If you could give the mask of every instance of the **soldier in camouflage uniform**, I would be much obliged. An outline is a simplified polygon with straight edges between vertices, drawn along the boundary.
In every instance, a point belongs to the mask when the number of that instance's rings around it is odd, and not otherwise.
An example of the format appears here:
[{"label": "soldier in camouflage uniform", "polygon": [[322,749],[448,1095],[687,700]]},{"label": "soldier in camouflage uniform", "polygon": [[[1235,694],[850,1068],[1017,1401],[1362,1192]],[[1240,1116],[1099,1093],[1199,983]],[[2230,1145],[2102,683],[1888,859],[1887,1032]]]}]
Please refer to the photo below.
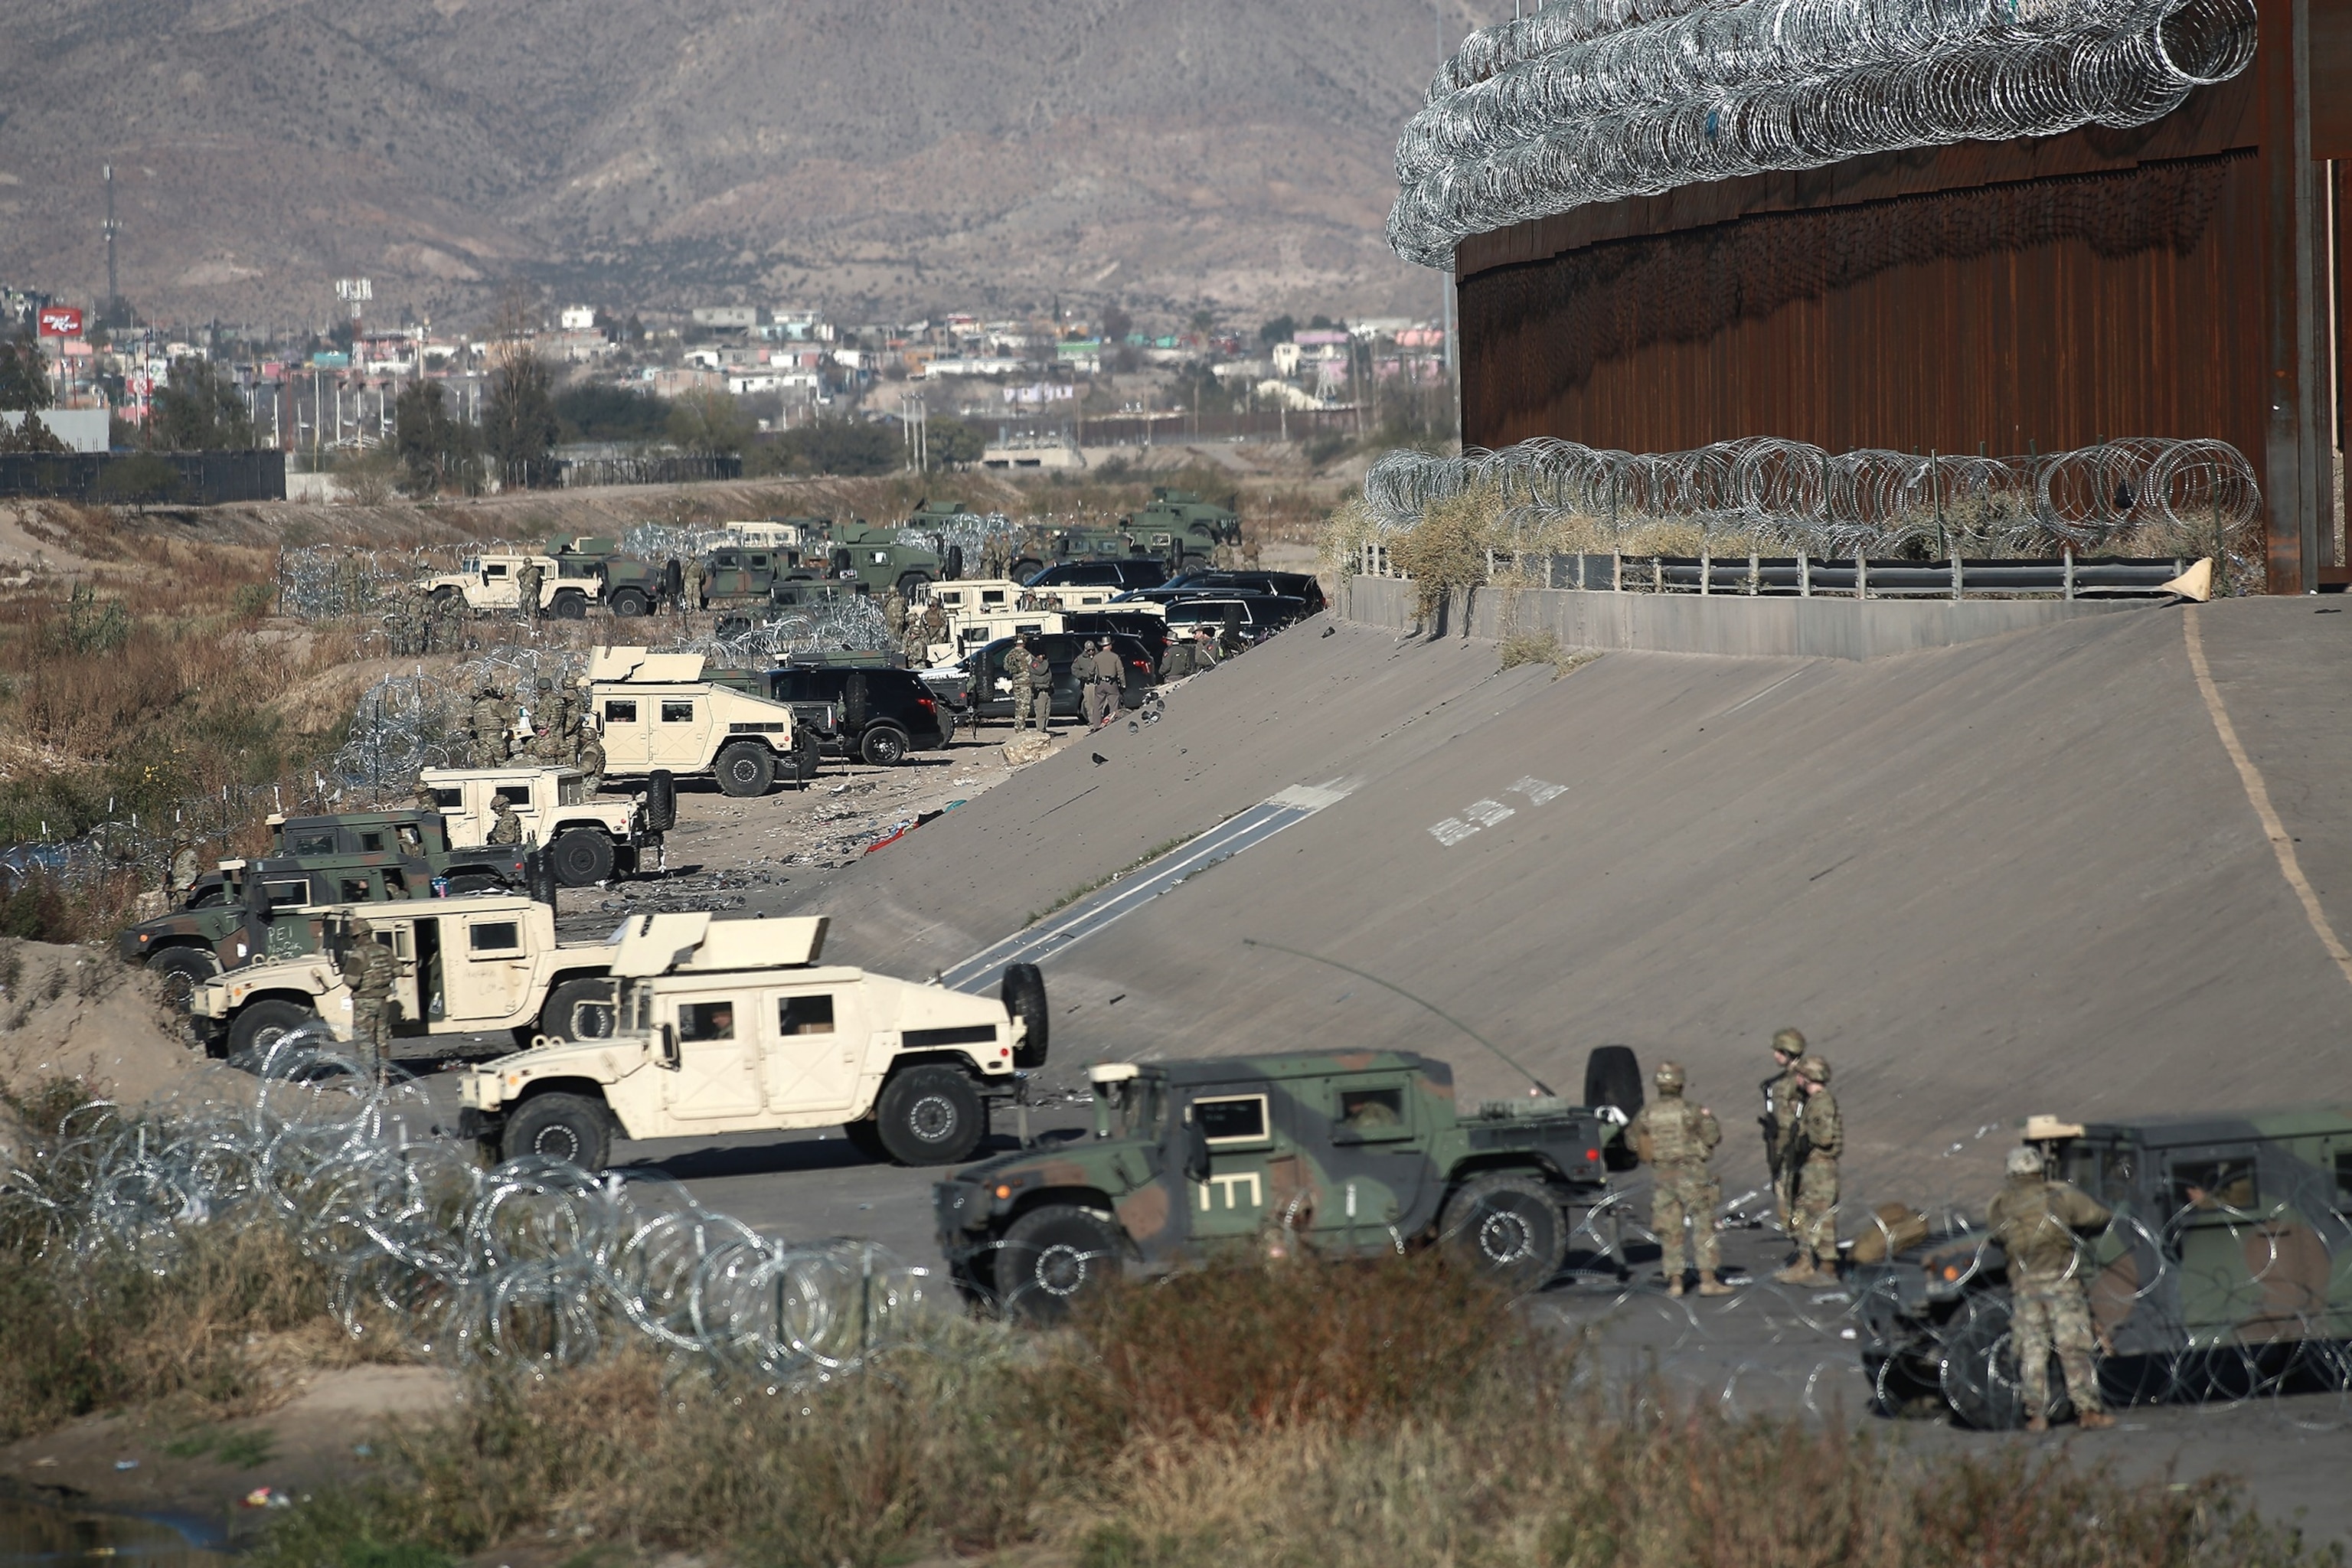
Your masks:
[{"label": "soldier in camouflage uniform", "polygon": [[[1011,689],[1013,726],[1016,732],[1033,727],[1045,731],[1049,726],[1051,674],[1050,661],[1032,651],[1028,637],[1024,634],[1005,656],[1003,668]],[[1040,679],[1044,683],[1043,691],[1037,688]]]},{"label": "soldier in camouflage uniform", "polygon": [[947,618],[942,606],[935,600],[928,600],[920,618],[921,636],[926,645],[926,662],[928,663],[928,646],[949,642]]},{"label": "soldier in camouflage uniform", "polygon": [[600,790],[606,765],[606,756],[596,733],[594,719],[591,717],[583,721],[577,732],[577,743],[571,763],[584,774],[583,787],[591,796]]},{"label": "soldier in camouflage uniform", "polygon": [[1794,1067],[1807,1050],[1805,1037],[1790,1026],[1775,1032],[1770,1047],[1779,1071],[1761,1085],[1766,1105],[1761,1120],[1771,1175],[1776,1217],[1782,1233],[1793,1235],[1792,1197],[1796,1171],[1787,1156],[1805,1099]]},{"label": "soldier in camouflage uniform", "polygon": [[525,619],[536,618],[540,613],[543,570],[534,562],[529,562],[520,568],[517,576],[519,611]]},{"label": "soldier in camouflage uniform", "polygon": [[707,576],[707,570],[701,559],[698,556],[688,560],[683,568],[682,590],[677,602],[678,615],[685,616],[704,607],[704,586]]},{"label": "soldier in camouflage uniform", "polygon": [[1687,1218],[1693,1231],[1700,1296],[1729,1295],[1732,1289],[1718,1279],[1719,1250],[1714,1220],[1722,1193],[1708,1163],[1722,1136],[1718,1122],[1706,1107],[1693,1107],[1684,1099],[1685,1073],[1679,1064],[1663,1062],[1653,1078],[1659,1097],[1638,1112],[1628,1124],[1623,1136],[1653,1168],[1653,1226],[1661,1245],[1661,1267],[1671,1297],[1684,1295],[1685,1225]]},{"label": "soldier in camouflage uniform", "polygon": [[471,726],[473,737],[473,766],[488,768],[503,765],[508,759],[507,712],[505,704],[499,695],[494,683],[486,679],[477,691],[471,711]]},{"label": "soldier in camouflage uniform", "polygon": [[352,999],[352,1045],[363,1054],[377,1075],[381,1078],[390,1064],[389,1030],[392,989],[397,974],[397,963],[389,948],[375,940],[371,924],[364,919],[352,920],[340,970]]},{"label": "soldier in camouflage uniform", "polygon": [[523,828],[519,816],[506,795],[501,792],[493,795],[490,804],[494,820],[484,841],[488,845],[506,847],[520,846],[523,838]]},{"label": "soldier in camouflage uniform", "polygon": [[908,604],[897,586],[893,585],[885,591],[880,608],[887,637],[893,644],[903,647],[907,643],[908,622]]},{"label": "soldier in camouflage uniform", "polygon": [[1987,1238],[2001,1246],[2007,1257],[2012,1310],[2012,1336],[2029,1431],[2047,1431],[2049,1361],[2056,1353],[2066,1390],[2086,1430],[2112,1426],[2114,1418],[2104,1412],[2093,1357],[2095,1342],[2078,1237],[2103,1232],[2113,1219],[2111,1210],[2068,1184],[2045,1178],[2041,1150],[2030,1145],[2011,1151],[2006,1162],[2006,1186],[1989,1207]]},{"label": "soldier in camouflage uniform", "polygon": [[1787,1152],[1795,1157],[1796,1174],[1792,1188],[1792,1215],[1798,1251],[1796,1262],[1775,1276],[1783,1283],[1810,1284],[1834,1282],[1838,1262],[1835,1226],[1839,1199],[1839,1158],[1843,1151],[1842,1124],[1834,1098],[1829,1090],[1830,1067],[1820,1056],[1809,1054],[1800,1058],[1795,1070],[1806,1099],[1795,1126],[1796,1143]]}]

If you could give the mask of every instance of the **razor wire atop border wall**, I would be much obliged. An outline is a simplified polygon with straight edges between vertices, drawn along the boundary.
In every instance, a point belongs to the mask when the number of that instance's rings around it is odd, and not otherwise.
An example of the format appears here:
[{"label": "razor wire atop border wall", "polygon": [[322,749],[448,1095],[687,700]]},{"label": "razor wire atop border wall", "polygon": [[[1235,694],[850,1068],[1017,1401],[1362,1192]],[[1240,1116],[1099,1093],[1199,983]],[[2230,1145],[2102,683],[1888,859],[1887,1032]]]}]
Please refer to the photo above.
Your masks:
[{"label": "razor wire atop border wall", "polygon": [[562,1162],[533,1156],[483,1170],[467,1144],[439,1135],[423,1084],[400,1073],[385,1083],[313,1026],[289,1034],[256,1064],[240,1094],[218,1097],[226,1071],[153,1109],[131,1111],[102,1100],[83,1104],[10,1152],[0,1185],[0,1212],[11,1232],[43,1256],[127,1260],[168,1278],[200,1232],[278,1227],[328,1274],[332,1310],[351,1335],[388,1332],[413,1353],[457,1367],[576,1365],[617,1344],[638,1343],[672,1355],[681,1369],[762,1380],[771,1391],[856,1370],[873,1356],[919,1342],[942,1293],[929,1275],[868,1242],[797,1246],[772,1241],[665,1182],[600,1177]]},{"label": "razor wire atop border wall", "polygon": [[1586,525],[1602,542],[1624,544],[1638,531],[1664,523],[1695,527],[1703,542],[1721,539],[1827,558],[1862,556],[1947,559],[1958,551],[2046,558],[2133,542],[2151,554],[2215,555],[2231,582],[2260,582],[2263,557],[2262,496],[2252,465],[2235,447],[2219,440],[2126,437],[2065,452],[2000,458],[1861,449],[1837,454],[1800,441],[1756,437],[1681,452],[1633,454],[1541,437],[1504,448],[1444,456],[1394,449],[1374,462],[1363,483],[1364,506],[1381,532],[1407,531],[1441,505],[1481,493],[1494,498],[1510,534],[1531,534],[1564,521]]},{"label": "razor wire atop border wall", "polygon": [[1767,171],[1806,170],[1867,154],[1983,141],[2049,136],[2087,126],[2144,126],[2178,108],[2194,88],[2236,77],[2253,61],[2258,22],[2252,0],[1899,0],[1882,5],[1764,5],[1728,0],[1559,0],[1528,16],[1473,32],[1438,73],[1395,148],[1400,192],[1387,225],[1391,247],[1411,262],[1447,269],[1460,239],[1584,205]]}]

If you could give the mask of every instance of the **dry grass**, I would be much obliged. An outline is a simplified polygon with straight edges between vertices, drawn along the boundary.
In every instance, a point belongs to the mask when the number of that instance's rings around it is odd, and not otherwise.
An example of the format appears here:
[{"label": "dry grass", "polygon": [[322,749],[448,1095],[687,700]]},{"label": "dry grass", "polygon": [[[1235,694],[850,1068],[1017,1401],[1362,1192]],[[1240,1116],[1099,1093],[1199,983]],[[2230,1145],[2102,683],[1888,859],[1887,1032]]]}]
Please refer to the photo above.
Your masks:
[{"label": "dry grass", "polygon": [[871,1565],[940,1552],[1097,1568],[1572,1565],[1576,1568],[2196,1568],[2312,1562],[2289,1538],[2246,1518],[2222,1485],[2137,1483],[2010,1448],[1929,1467],[1845,1427],[1729,1420],[1645,1388],[1580,1385],[1577,1348],[1425,1257],[1374,1264],[1222,1269],[1122,1290],[1061,1333],[1030,1336],[977,1324],[922,1355],[801,1393],[665,1383],[655,1360],[632,1354],[575,1373],[486,1384],[457,1415],[394,1429],[386,1475],[374,1486],[295,1511],[262,1552],[262,1568],[312,1568],[400,1549],[431,1554],[596,1543],[643,1562],[677,1551],[761,1564]]}]

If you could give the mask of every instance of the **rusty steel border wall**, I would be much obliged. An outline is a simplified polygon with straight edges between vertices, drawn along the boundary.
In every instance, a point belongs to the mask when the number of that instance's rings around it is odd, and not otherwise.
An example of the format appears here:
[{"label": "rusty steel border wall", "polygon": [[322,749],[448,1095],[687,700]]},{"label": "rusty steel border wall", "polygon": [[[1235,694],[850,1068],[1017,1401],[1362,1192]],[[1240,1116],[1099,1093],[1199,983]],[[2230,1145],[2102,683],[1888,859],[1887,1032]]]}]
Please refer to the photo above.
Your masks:
[{"label": "rusty steel border wall", "polygon": [[2337,541],[2335,493],[2352,387],[2347,164],[2352,143],[2352,0],[2259,0],[2260,41],[2253,67],[2145,127],[1875,154],[1807,172],[1761,174],[1588,206],[1465,238],[1456,252],[1464,443],[1494,448],[1541,435],[1640,453],[1769,435],[1822,445],[1968,455],[2077,447],[2120,432],[2227,441],[2252,458],[2263,490],[2270,591],[2296,593],[2352,581]]}]

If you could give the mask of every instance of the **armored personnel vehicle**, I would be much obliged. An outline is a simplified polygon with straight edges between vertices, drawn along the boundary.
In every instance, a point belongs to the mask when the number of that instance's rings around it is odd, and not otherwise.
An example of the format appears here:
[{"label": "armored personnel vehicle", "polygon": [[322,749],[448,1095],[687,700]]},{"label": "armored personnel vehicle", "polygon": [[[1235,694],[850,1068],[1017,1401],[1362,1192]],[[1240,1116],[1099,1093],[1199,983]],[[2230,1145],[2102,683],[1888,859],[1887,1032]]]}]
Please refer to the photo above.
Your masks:
[{"label": "armored personnel vehicle", "polygon": [[[2080,1240],[2078,1258],[2103,1354],[2097,1362],[2103,1394],[2115,1404],[2217,1394],[2226,1397],[2346,1380],[2345,1342],[2352,1337],[2352,1107],[2327,1106],[2255,1115],[2199,1114],[2077,1125],[2042,1116],[2028,1121],[2025,1139],[2044,1147],[2046,1169],[2114,1211],[2105,1233]],[[1886,1413],[1921,1397],[1938,1397],[1965,1425],[2006,1429],[2027,1420],[2011,1335],[2011,1299],[2004,1251],[1961,1215],[1895,1221],[1857,1239],[1847,1281],[1856,1299],[1862,1356]],[[2062,1378],[2051,1377],[2052,1420],[2068,1415]]]},{"label": "armored personnel vehicle", "polygon": [[532,892],[553,899],[553,880],[543,858],[525,849],[490,847],[452,847],[438,814],[415,811],[270,818],[271,853],[257,861],[232,859],[201,878],[182,907],[125,928],[117,937],[118,956],[162,974],[168,1001],[184,1004],[195,985],[247,963],[317,952],[323,910],[329,906],[488,891]]},{"label": "armored personnel vehicle", "polygon": [[1212,559],[1218,545],[1240,543],[1241,523],[1235,511],[1209,502],[1195,492],[1164,487],[1154,487],[1148,505],[1122,520],[1122,526],[1154,552],[1179,565],[1187,559]]},{"label": "armored personnel vehicle", "polygon": [[487,897],[340,905],[320,911],[320,945],[308,955],[253,964],[197,985],[187,1008],[212,1055],[253,1060],[293,1029],[318,1023],[339,1041],[352,1038],[352,1005],[341,955],[353,939],[352,921],[363,917],[397,961],[395,1037],[510,1031],[526,1046],[541,1029],[552,1030],[581,997],[610,994],[603,982],[613,958],[611,943],[564,943],[555,940],[552,906],[526,898]]},{"label": "armored personnel vehicle", "polygon": [[838,583],[859,584],[861,591],[878,596],[894,584],[910,600],[924,584],[936,581],[954,581],[963,574],[961,547],[951,543],[942,551],[904,539],[897,528],[880,528],[856,522],[835,527],[827,553],[830,575]]},{"label": "armored personnel vehicle", "polygon": [[573,887],[594,885],[614,876],[657,869],[665,834],[676,823],[676,794],[670,776],[658,771],[649,777],[643,795],[608,796],[590,793],[585,773],[570,767],[505,767],[501,768],[426,768],[420,774],[420,787],[434,790],[452,845],[467,847],[483,846],[496,820],[491,800],[502,794],[516,812],[527,839],[542,848],[558,884]]},{"label": "armored personnel vehicle", "polygon": [[771,548],[723,545],[713,549],[706,558],[701,607],[776,604],[776,589],[787,584],[816,585],[821,574],[817,569],[803,567],[799,551]]},{"label": "armored personnel vehicle", "polygon": [[648,778],[655,773],[713,778],[722,793],[740,797],[763,795],[782,767],[803,784],[816,773],[820,733],[835,728],[836,716],[821,709],[802,709],[704,679],[705,658],[698,654],[656,654],[641,647],[598,649],[592,658],[590,696],[601,725],[607,778]]},{"label": "armored personnel vehicle", "polygon": [[602,586],[602,600],[615,616],[629,617],[648,615],[674,602],[682,590],[682,566],[675,560],[655,564],[623,554],[616,540],[603,537],[575,536],[550,541],[548,552],[566,574],[594,577]]},{"label": "armored personnel vehicle", "polygon": [[539,613],[562,619],[583,618],[592,604],[604,601],[604,579],[593,562],[579,555],[487,553],[464,559],[458,572],[425,578],[416,585],[438,605],[459,599],[473,611],[518,610],[520,606],[520,575],[524,566],[535,564],[541,570]]},{"label": "armored personnel vehicle", "polygon": [[[937,1235],[959,1287],[1025,1316],[1050,1320],[1128,1265],[1160,1269],[1286,1233],[1320,1251],[1346,1255],[1416,1245],[1441,1245],[1465,1264],[1527,1289],[1540,1287],[1561,1268],[1575,1226],[1572,1210],[1604,1194],[1612,1169],[1631,1163],[1618,1133],[1639,1097],[1605,1110],[1531,1097],[1457,1113],[1451,1067],[1418,1054],[1359,1051],[1099,1065],[1089,1070],[1097,1099],[1093,1132],[1001,1156],[961,1171],[935,1187]],[[1622,1064],[1596,1052],[1586,1094],[1625,1079]]]},{"label": "armored personnel vehicle", "polygon": [[996,1000],[819,963],[827,923],[824,918],[716,920],[707,912],[636,916],[623,928],[598,995],[580,995],[531,1049],[484,1064],[460,1080],[461,1131],[509,1158],[531,1152],[560,1157],[593,1172],[607,1162],[611,1140],[845,1126],[852,1144],[871,1157],[921,1166],[965,1160],[988,1133],[991,1104],[1012,1098],[1024,1073],[1045,1064],[1047,1045],[1045,990],[1034,966],[1013,965]]}]

